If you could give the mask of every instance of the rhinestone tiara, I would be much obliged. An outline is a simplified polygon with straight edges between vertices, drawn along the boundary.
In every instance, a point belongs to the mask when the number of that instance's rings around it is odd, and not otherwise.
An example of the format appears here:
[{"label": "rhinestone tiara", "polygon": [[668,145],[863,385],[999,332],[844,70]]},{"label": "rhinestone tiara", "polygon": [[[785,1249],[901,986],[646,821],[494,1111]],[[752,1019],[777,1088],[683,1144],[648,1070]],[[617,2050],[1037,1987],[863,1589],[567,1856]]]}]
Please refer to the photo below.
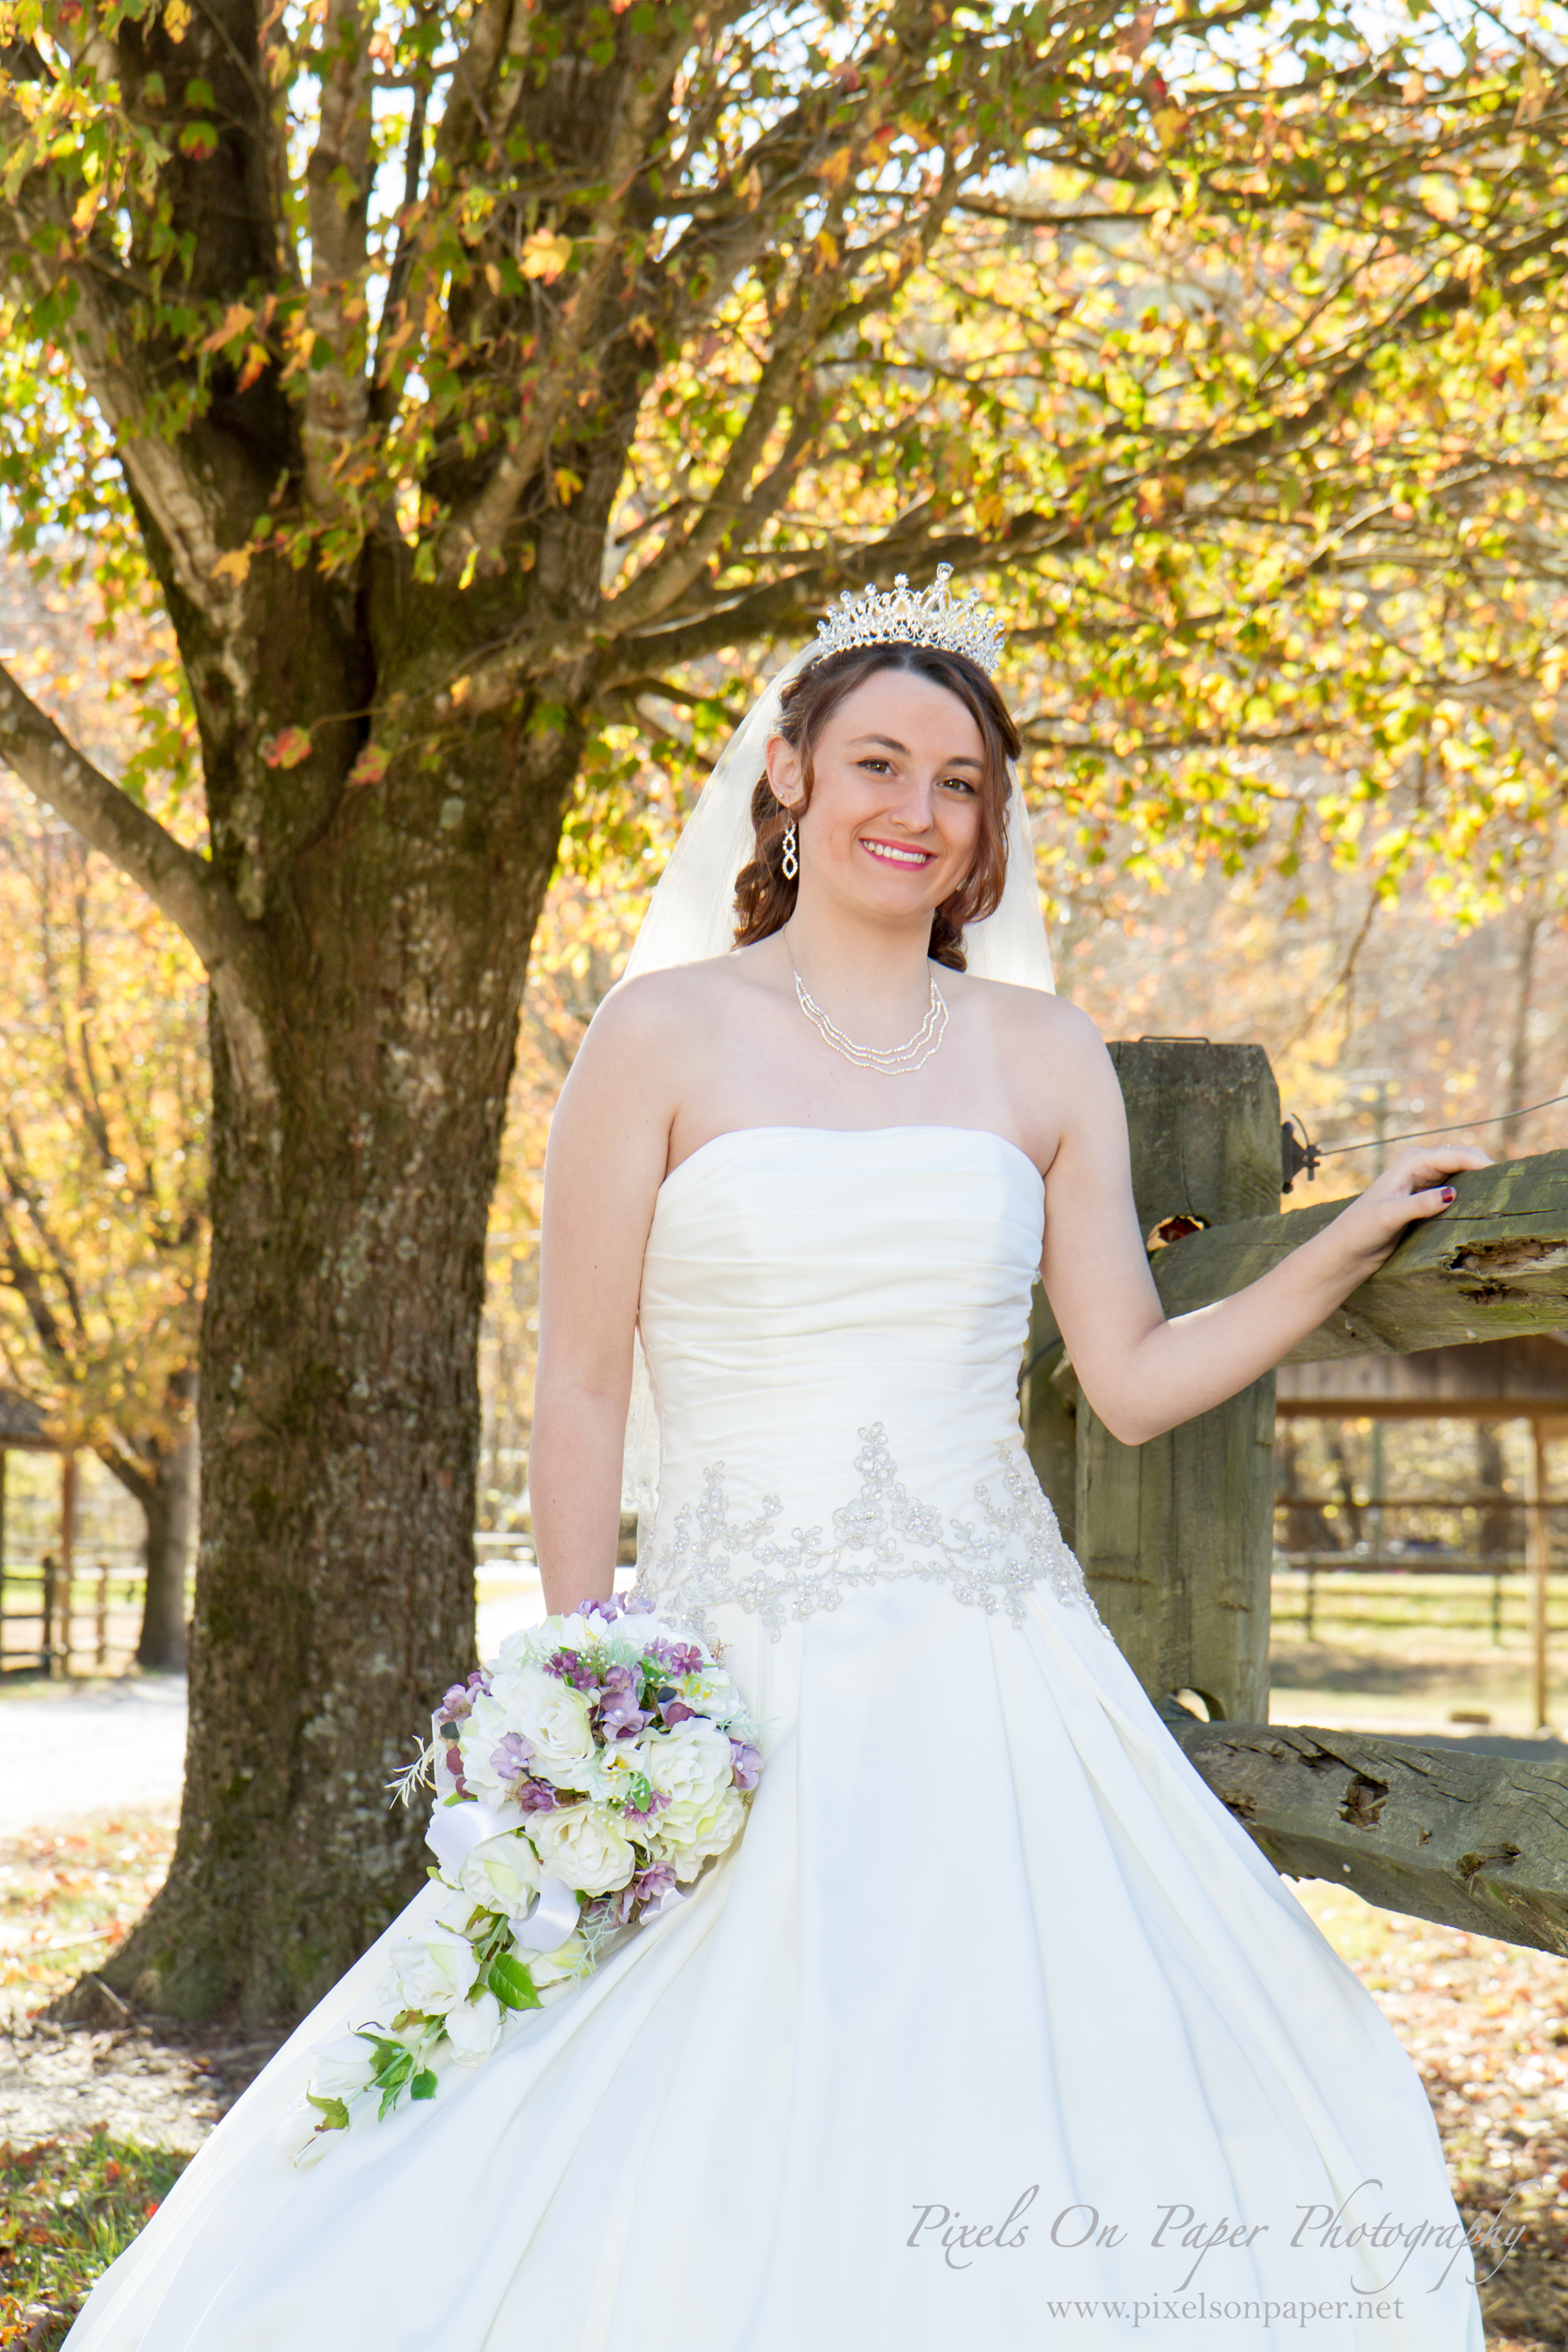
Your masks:
[{"label": "rhinestone tiara", "polygon": [[953,567],[944,562],[938,568],[934,583],[924,591],[911,592],[906,574],[898,574],[891,593],[868,587],[858,596],[844,590],[838,604],[818,625],[818,656],[826,656],[857,646],[889,642],[927,645],[965,656],[988,674],[995,673],[1005,640],[1003,626],[974,592],[955,599],[946,586]]}]

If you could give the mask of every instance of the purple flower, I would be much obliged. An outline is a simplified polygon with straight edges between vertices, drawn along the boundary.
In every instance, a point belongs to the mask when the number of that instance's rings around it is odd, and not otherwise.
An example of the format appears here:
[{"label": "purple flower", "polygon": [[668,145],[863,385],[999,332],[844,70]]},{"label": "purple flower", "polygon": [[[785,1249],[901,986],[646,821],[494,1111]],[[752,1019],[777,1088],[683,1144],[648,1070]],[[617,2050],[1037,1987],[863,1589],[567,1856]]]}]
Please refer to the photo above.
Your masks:
[{"label": "purple flower", "polygon": [[642,1904],[651,1902],[673,1889],[677,1883],[673,1867],[668,1862],[658,1862],[633,1878],[629,1890],[636,1903]]},{"label": "purple flower", "polygon": [[455,1782],[458,1794],[467,1794],[467,1784],[463,1774],[461,1750],[456,1744],[447,1748],[446,1756],[446,1767]]},{"label": "purple flower", "polygon": [[759,1750],[753,1746],[731,1735],[732,1776],[735,1785],[747,1790],[756,1787],[760,1776],[762,1759]]},{"label": "purple flower", "polygon": [[588,1598],[580,1602],[576,1612],[585,1617],[599,1617],[607,1624],[613,1622],[622,1611],[622,1603],[613,1592],[604,1599]]},{"label": "purple flower", "polygon": [[441,1704],[441,1710],[444,1717],[460,1721],[466,1718],[471,1708],[471,1701],[467,1685],[459,1684],[452,1685],[446,1693]]},{"label": "purple flower", "polygon": [[661,1703],[658,1711],[667,1727],[672,1727],[683,1720],[694,1717],[698,1711],[679,1698],[671,1698]]},{"label": "purple flower", "polygon": [[534,1751],[531,1744],[517,1731],[505,1733],[490,1757],[491,1767],[504,1781],[514,1780],[522,1774],[532,1759]]},{"label": "purple flower", "polygon": [[668,1807],[671,1801],[666,1792],[652,1790],[646,1807],[627,1803],[623,1807],[625,1819],[644,1824],[647,1823],[661,1811]]},{"label": "purple flower", "polygon": [[513,1792],[515,1800],[524,1813],[554,1810],[558,1801],[556,1791],[549,1783],[535,1780],[525,1780]]},{"label": "purple flower", "polygon": [[623,1614],[654,1614],[655,1603],[649,1596],[634,1594],[625,1600],[622,1605]]},{"label": "purple flower", "polygon": [[677,1675],[698,1672],[702,1663],[701,1652],[696,1644],[672,1642],[660,1637],[648,1643],[645,1654],[661,1664],[668,1673]]},{"label": "purple flower", "polygon": [[604,1696],[599,1708],[599,1720],[605,1740],[633,1737],[643,1728],[650,1717],[639,1706],[639,1679],[634,1669],[624,1665],[610,1666],[603,1677]]},{"label": "purple flower", "polygon": [[593,1668],[584,1661],[580,1653],[563,1648],[555,1652],[546,1663],[545,1670],[580,1691],[596,1693],[600,1686],[599,1678]]}]

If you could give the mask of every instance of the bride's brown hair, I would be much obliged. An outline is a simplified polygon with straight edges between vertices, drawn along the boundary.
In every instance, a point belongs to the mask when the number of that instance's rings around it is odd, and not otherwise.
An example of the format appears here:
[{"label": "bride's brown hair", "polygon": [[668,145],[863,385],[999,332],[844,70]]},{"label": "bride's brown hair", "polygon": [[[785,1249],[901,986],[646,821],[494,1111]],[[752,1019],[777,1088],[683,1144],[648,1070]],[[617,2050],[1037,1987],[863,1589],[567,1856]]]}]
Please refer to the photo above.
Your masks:
[{"label": "bride's brown hair", "polygon": [[[979,790],[980,826],[974,861],[967,877],[932,913],[931,959],[961,971],[965,968],[963,929],[994,912],[1001,900],[1006,875],[1006,814],[1010,787],[1007,762],[1017,758],[1021,746],[1016,729],[988,674],[965,656],[940,648],[895,641],[864,647],[851,647],[813,662],[784,688],[779,734],[799,754],[804,792],[794,814],[798,816],[809,803],[813,784],[812,751],[834,709],[866,679],[883,670],[894,670],[924,677],[955,696],[975,719],[984,747],[985,765]],[[736,877],[736,947],[763,940],[783,927],[794,911],[799,884],[783,873],[784,837],[792,814],[775,798],[765,773],[752,791],[755,855]]]}]

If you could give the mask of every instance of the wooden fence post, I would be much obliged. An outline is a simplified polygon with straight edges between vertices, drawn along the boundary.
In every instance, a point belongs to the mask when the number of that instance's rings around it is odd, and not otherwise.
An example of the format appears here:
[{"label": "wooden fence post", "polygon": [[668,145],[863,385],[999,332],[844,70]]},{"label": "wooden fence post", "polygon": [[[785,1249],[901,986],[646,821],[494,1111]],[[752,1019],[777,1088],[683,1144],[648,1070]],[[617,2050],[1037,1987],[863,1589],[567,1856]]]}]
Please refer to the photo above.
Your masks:
[{"label": "wooden fence post", "polygon": [[[1272,1559],[1274,1381],[1271,1374],[1220,1407],[1137,1449],[1113,1439],[1081,1397],[1078,1404],[1076,1547],[1101,1615],[1156,1705],[1183,1688],[1200,1694],[1212,1718],[1267,1722],[1270,1563]],[[1152,1039],[1110,1045],[1130,1117],[1134,1197],[1145,1237],[1168,1219],[1191,1219],[1207,1227],[1279,1212],[1281,1178],[1279,1097],[1265,1052],[1258,1045]]]},{"label": "wooden fence post", "polygon": [[1535,1730],[1549,1733],[1549,1622],[1550,1525],[1547,1513],[1548,1489],[1547,1454],[1543,1423],[1537,1418],[1526,1423],[1529,1442],[1524,1488],[1524,1546],[1528,1582],[1531,1648],[1531,1711]]},{"label": "wooden fence post", "polygon": [[50,1674],[69,1677],[73,1624],[73,1592],[78,1486],[78,1465],[75,1451],[67,1449],[60,1457],[59,1544],[60,1555],[57,1603],[58,1645],[51,1654]]}]

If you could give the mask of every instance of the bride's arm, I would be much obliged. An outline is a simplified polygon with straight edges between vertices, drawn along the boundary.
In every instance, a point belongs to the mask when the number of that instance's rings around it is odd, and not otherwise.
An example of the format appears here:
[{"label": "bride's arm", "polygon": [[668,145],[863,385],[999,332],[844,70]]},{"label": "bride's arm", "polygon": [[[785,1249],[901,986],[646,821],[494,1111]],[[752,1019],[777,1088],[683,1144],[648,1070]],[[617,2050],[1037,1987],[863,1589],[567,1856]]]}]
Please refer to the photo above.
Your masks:
[{"label": "bride's arm", "polygon": [[634,1333],[645,1245],[668,1150],[670,1060],[656,984],[644,981],[605,1001],[585,1035],[553,1115],[547,1149],[542,1230],[539,1356],[529,1467],[532,1532],[548,1611],[569,1611],[587,1597],[607,1597],[613,1588]]},{"label": "bride's arm", "polygon": [[1061,1139],[1048,1171],[1042,1278],[1081,1386],[1100,1420],[1125,1444],[1137,1444],[1214,1407],[1276,1365],[1377,1268],[1410,1222],[1439,1214],[1448,1202],[1446,1181],[1457,1171],[1490,1164],[1475,1147],[1442,1143],[1405,1151],[1332,1222],[1258,1281],[1229,1297],[1167,1322],[1152,1278],[1133,1205],[1124,1109],[1114,1069],[1093,1025],[1068,1007],[1058,1006],[1052,1023],[1048,1086],[1061,1121]]}]

